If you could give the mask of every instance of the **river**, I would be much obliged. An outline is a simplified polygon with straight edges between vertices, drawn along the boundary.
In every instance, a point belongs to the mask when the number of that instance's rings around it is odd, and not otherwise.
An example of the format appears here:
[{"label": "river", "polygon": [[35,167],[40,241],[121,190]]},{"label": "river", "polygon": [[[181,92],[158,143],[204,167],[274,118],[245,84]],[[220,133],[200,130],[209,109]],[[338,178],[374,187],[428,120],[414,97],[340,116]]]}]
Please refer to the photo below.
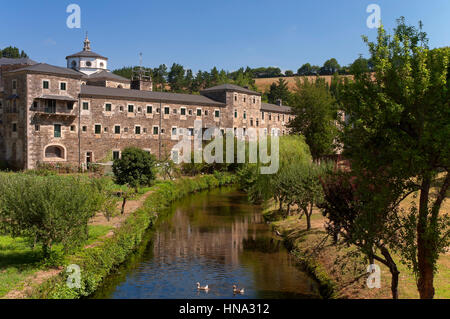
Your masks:
[{"label": "river", "polygon": [[[319,298],[316,283],[298,266],[281,241],[277,239],[263,219],[260,206],[250,204],[245,194],[237,191],[232,187],[226,187],[192,195],[174,203],[166,214],[146,235],[138,251],[129,257],[127,261],[105,279],[103,283],[91,298],[130,298],[147,299],[170,298],[178,299],[213,298]],[[244,294],[233,295],[232,285],[245,288]],[[196,282],[209,286],[209,292],[197,291]]]}]

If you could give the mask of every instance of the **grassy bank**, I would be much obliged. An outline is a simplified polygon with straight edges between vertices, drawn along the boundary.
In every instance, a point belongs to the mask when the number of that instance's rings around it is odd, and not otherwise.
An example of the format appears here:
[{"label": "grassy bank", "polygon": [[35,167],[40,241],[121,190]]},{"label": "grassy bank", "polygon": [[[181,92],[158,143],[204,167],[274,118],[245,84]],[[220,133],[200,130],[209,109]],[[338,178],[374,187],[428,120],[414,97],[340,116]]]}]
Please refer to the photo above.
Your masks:
[{"label": "grassy bank", "polygon": [[94,246],[83,250],[67,258],[66,265],[75,264],[81,267],[81,288],[69,288],[67,284],[68,273],[62,272],[57,276],[51,278],[42,284],[34,288],[30,297],[34,298],[65,299],[71,299],[78,298],[92,294],[105,277],[116,267],[125,261],[128,255],[136,249],[146,231],[172,202],[194,192],[226,185],[234,182],[234,176],[226,174],[216,174],[159,183],[150,189],[153,193],[148,196],[141,207],[129,215],[120,227],[114,230],[113,236],[102,239],[100,243]]},{"label": "grassy bank", "polygon": [[[391,276],[387,267],[380,264],[381,272],[381,288],[369,289],[366,284],[366,271],[367,263],[361,255],[357,254],[356,250],[350,247],[338,247],[333,244],[331,239],[327,237],[324,227],[325,219],[318,210],[314,211],[312,218],[312,227],[311,231],[306,231],[306,221],[295,216],[291,216],[286,219],[279,219],[278,214],[271,208],[264,212],[265,219],[272,221],[272,227],[280,233],[292,253],[304,266],[311,276],[315,278],[320,284],[320,290],[322,295],[327,298],[341,298],[358,299],[381,298],[386,299],[391,298],[390,284]],[[435,277],[435,298],[450,299],[450,254],[442,254],[438,262],[438,271]],[[419,298],[414,276],[410,270],[400,262],[399,258],[395,257],[400,272],[399,281],[399,299],[410,299]]]}]

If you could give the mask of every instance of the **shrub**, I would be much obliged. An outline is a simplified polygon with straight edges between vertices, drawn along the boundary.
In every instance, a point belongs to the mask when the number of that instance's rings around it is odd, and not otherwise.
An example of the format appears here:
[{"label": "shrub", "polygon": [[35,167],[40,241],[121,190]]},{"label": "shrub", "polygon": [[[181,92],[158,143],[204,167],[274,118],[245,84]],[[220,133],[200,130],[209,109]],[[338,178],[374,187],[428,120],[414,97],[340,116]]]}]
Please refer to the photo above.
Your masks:
[{"label": "shrub", "polygon": [[49,257],[53,243],[62,243],[66,252],[73,248],[77,247],[88,237],[88,222],[98,208],[100,194],[90,181],[72,177],[50,176],[45,177],[22,174],[0,174],[0,229],[8,230],[13,237],[19,236],[27,238],[33,242],[40,243],[45,257]]},{"label": "shrub", "polygon": [[120,185],[128,184],[129,185],[137,190],[139,186],[151,186],[156,177],[155,166],[156,168],[156,160],[154,156],[138,148],[130,147],[129,148],[125,148],[120,159],[115,160],[113,166],[113,170],[115,177],[115,182]]}]

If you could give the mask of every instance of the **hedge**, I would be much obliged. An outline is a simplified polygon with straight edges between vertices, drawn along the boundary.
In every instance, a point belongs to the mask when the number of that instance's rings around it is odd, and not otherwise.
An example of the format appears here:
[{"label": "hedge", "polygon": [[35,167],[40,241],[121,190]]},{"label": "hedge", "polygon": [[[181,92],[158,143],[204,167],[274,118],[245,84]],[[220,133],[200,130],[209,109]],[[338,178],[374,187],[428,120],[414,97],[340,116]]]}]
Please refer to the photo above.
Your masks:
[{"label": "hedge", "polygon": [[137,249],[147,229],[153,225],[162,212],[175,201],[193,192],[214,188],[235,182],[235,175],[217,172],[213,175],[198,176],[193,178],[186,178],[175,181],[168,181],[162,182],[153,187],[153,192],[145,201],[142,207],[131,214],[119,228],[115,230],[115,234],[111,238],[105,239],[101,245],[83,250],[69,257],[67,264],[78,264],[81,269],[81,288],[69,288],[66,282],[69,274],[64,271],[58,276],[53,277],[34,289],[31,297],[42,299],[75,299],[91,295],[112,270],[124,262],[129,254]]}]

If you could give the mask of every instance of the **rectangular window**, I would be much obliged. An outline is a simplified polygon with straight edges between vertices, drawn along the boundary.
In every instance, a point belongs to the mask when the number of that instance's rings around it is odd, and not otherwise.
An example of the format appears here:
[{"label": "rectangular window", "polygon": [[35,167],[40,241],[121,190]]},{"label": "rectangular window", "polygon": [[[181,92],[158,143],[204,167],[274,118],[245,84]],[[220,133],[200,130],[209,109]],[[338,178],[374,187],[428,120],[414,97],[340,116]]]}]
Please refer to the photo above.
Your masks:
[{"label": "rectangular window", "polygon": [[128,112],[130,113],[134,112],[134,105],[128,105]]},{"label": "rectangular window", "polygon": [[12,123],[12,132],[17,132],[17,123]]},{"label": "rectangular window", "polygon": [[113,151],[113,160],[118,160],[120,157],[120,151]]},{"label": "rectangular window", "polygon": [[82,129],[83,132],[86,132],[87,130],[87,126],[83,126]]},{"label": "rectangular window", "polygon": [[14,80],[12,82],[12,89],[15,90],[17,89],[17,82],[18,81]]},{"label": "rectangular window", "polygon": [[71,125],[70,127],[70,131],[74,132],[76,127],[74,126],[76,125]]},{"label": "rectangular window", "polygon": [[114,128],[114,133],[116,134],[120,134],[121,130],[121,129],[120,125],[116,125]]},{"label": "rectangular window", "polygon": [[95,127],[95,134],[101,134],[101,125],[96,124]]},{"label": "rectangular window", "polygon": [[136,126],[135,129],[135,134],[139,135],[140,133],[141,135],[141,127],[140,126]]},{"label": "rectangular window", "polygon": [[67,84],[65,82],[61,82],[60,85],[60,90],[65,91],[66,91],[67,87]]},{"label": "rectangular window", "polygon": [[181,108],[180,110],[180,114],[184,116],[185,114],[186,116],[186,109],[185,108]]},{"label": "rectangular window", "polygon": [[215,117],[218,118],[220,117],[220,111],[219,110],[215,110]]},{"label": "rectangular window", "polygon": [[264,120],[264,110],[263,112],[262,110],[261,115],[262,120]]},{"label": "rectangular window", "polygon": [[269,115],[269,121],[273,120],[272,119],[272,115],[270,113]]},{"label": "rectangular window", "polygon": [[40,125],[36,124],[35,127],[35,131],[40,131]]},{"label": "rectangular window", "polygon": [[158,135],[159,131],[159,128],[156,126],[154,126],[153,129],[153,133],[154,135]]},{"label": "rectangular window", "polygon": [[82,105],[82,109],[85,110],[89,110],[89,102],[83,102]]},{"label": "rectangular window", "polygon": [[73,104],[75,103],[71,102],[67,102],[67,109],[69,110],[73,110]]},{"label": "rectangular window", "polygon": [[175,107],[173,110],[173,114],[177,114],[177,109]]},{"label": "rectangular window", "polygon": [[49,89],[49,81],[45,80],[43,82],[43,89]]},{"label": "rectangular window", "polygon": [[188,136],[193,136],[194,134],[194,129],[192,128],[188,128]]},{"label": "rectangular window", "polygon": [[205,110],[204,115],[207,116],[208,116],[208,110]]},{"label": "rectangular window", "polygon": [[170,113],[170,108],[169,107],[165,107],[164,109],[164,113],[165,115],[169,115]]},{"label": "rectangular window", "polygon": [[61,125],[59,124],[54,124],[54,137],[56,138],[60,138],[61,136]]},{"label": "rectangular window", "polygon": [[245,110],[243,114],[243,119],[246,119],[247,117]]},{"label": "rectangular window", "polygon": [[190,116],[193,114],[193,111],[190,109],[189,108],[188,113]]},{"label": "rectangular window", "polygon": [[112,105],[110,103],[106,103],[105,106],[105,111],[107,112],[111,112],[112,108]]},{"label": "rectangular window", "polygon": [[147,112],[148,114],[152,114],[152,107],[153,106],[149,105],[147,107]]},{"label": "rectangular window", "polygon": [[199,116],[203,115],[202,114],[202,110],[201,109],[197,109],[196,111],[196,115]]},{"label": "rectangular window", "polygon": [[236,109],[234,112],[234,117],[237,118],[238,117],[238,113]]},{"label": "rectangular window", "polygon": [[172,128],[172,132],[171,132],[173,136],[177,135],[177,129],[178,128],[174,127]]}]

